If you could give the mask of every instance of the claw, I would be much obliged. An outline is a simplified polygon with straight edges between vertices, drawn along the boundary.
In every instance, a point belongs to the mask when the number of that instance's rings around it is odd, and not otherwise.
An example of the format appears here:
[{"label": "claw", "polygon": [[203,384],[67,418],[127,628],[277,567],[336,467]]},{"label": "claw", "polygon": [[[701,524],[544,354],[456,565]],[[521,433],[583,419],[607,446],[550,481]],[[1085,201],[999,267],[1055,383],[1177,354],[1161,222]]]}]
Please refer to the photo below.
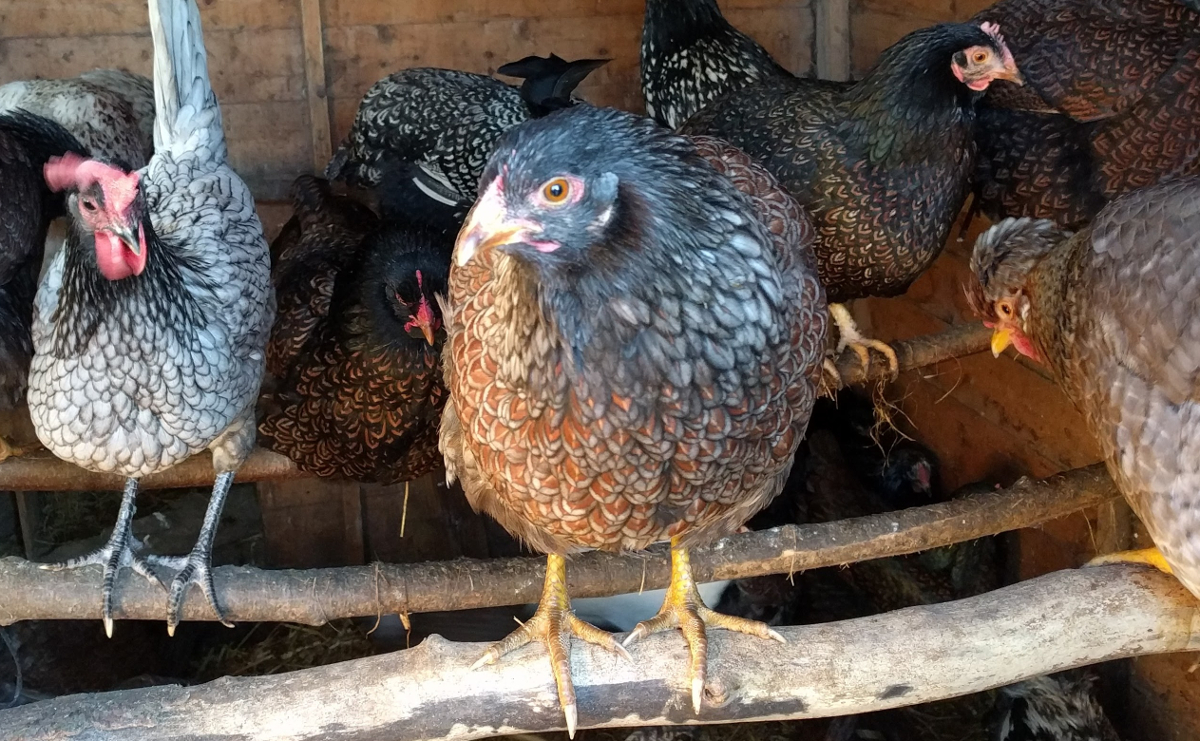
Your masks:
[{"label": "claw", "polygon": [[687,642],[691,659],[690,682],[693,707],[696,714],[700,713],[707,670],[707,638],[705,626],[729,630],[786,643],[783,637],[763,623],[714,612],[705,606],[691,573],[689,554],[672,540],[672,577],[663,606],[656,616],[637,625],[623,643],[627,647],[652,634],[678,627]]},{"label": "claw", "polygon": [[0,462],[12,457],[18,457],[37,450],[39,446],[35,445],[30,446],[18,447],[10,443],[2,437],[0,437]]},{"label": "claw", "polygon": [[547,571],[541,600],[533,617],[504,639],[492,645],[472,666],[472,670],[494,663],[509,652],[535,641],[543,644],[547,649],[555,682],[569,737],[573,738],[577,728],[578,716],[576,697],[570,672],[569,657],[569,639],[571,635],[630,660],[629,654],[616,641],[612,635],[578,619],[570,610],[570,604],[566,589],[565,561],[562,556],[550,555],[547,560]]},{"label": "claw", "polygon": [[859,357],[864,371],[870,369],[870,349],[874,349],[884,355],[888,362],[890,376],[894,378],[898,375],[899,369],[898,357],[891,346],[879,340],[863,337],[848,310],[844,304],[829,304],[829,311],[839,331],[839,341],[837,350],[839,354],[848,347]]}]

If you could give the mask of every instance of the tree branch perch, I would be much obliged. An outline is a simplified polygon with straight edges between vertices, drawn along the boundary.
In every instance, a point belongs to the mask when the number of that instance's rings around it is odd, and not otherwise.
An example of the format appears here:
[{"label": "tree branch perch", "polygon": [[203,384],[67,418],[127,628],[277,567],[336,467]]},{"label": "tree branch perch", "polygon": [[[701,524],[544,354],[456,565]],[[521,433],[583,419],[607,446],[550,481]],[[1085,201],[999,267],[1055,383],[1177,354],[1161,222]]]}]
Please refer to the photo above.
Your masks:
[{"label": "tree branch perch", "polygon": [[[786,646],[720,630],[710,633],[710,667],[704,709],[693,719],[683,685],[687,656],[684,640],[675,632],[657,635],[634,647],[632,664],[579,641],[572,642],[572,669],[579,700],[580,728],[809,718],[865,712],[953,697],[1076,666],[1127,656],[1200,650],[1200,638],[1192,631],[1200,617],[1195,599],[1171,577],[1149,569],[1120,565],[1058,572],[960,602],[911,608],[864,619],[781,629]],[[281,675],[224,679],[194,687],[170,686],[59,698],[0,712],[0,740],[81,741],[103,737],[107,741],[381,741],[466,740],[504,734],[558,730],[562,722],[545,652],[533,646],[519,650],[496,665],[471,672],[468,668],[484,649],[483,644],[452,644],[435,636],[414,649]]]},{"label": "tree branch perch", "polygon": [[[1096,465],[1037,481],[1023,480],[1009,488],[925,507],[830,523],[789,526],[733,536],[691,553],[696,579],[707,581],[792,572],[914,552],[1039,524],[1120,496],[1102,466]],[[215,570],[216,587],[231,621],[284,621],[318,625],[335,618],[466,609],[533,602],[539,598],[544,572],[543,558],[519,558],[360,566],[303,571],[224,567]],[[0,558],[0,625],[31,619],[99,619],[102,583],[97,568],[47,572],[25,560]],[[671,570],[666,548],[658,547],[634,556],[589,552],[573,557],[567,567],[572,597],[594,597],[666,587]],[[116,618],[164,620],[166,596],[146,580],[126,574],[119,579],[114,608]],[[184,620],[210,620],[214,617],[197,592],[184,604]]]}]

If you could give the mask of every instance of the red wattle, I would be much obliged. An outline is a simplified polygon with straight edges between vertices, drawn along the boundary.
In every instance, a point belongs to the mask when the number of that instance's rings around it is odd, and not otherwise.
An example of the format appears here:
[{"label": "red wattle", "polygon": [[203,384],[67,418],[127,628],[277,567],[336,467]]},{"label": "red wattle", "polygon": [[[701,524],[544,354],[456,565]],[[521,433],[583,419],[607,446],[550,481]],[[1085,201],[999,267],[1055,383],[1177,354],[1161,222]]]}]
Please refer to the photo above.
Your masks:
[{"label": "red wattle", "polygon": [[100,271],[108,280],[117,281],[141,273],[145,266],[146,258],[146,251],[144,242],[141,246],[141,255],[134,253],[121,239],[111,232],[105,231],[96,231],[94,236],[97,265]]}]

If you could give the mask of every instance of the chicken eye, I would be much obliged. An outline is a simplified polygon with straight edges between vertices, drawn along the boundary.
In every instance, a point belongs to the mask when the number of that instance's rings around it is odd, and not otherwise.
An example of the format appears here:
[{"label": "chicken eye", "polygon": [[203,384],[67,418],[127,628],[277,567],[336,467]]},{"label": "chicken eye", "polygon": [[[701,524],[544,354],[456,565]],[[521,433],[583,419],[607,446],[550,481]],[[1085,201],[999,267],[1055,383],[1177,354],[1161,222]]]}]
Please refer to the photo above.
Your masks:
[{"label": "chicken eye", "polygon": [[998,308],[1001,316],[1005,318],[1011,318],[1013,311],[1012,305],[1006,301],[998,302]]},{"label": "chicken eye", "polygon": [[973,55],[972,60],[977,64],[981,64],[985,62],[988,58],[988,53],[983,50],[977,50]]},{"label": "chicken eye", "polygon": [[570,184],[566,179],[559,177],[551,180],[545,184],[542,190],[542,194],[546,201],[552,204],[559,204],[565,201],[570,193]]},{"label": "chicken eye", "polygon": [[94,212],[98,209],[95,204],[92,200],[88,199],[82,199],[82,205],[85,210],[89,212]]}]

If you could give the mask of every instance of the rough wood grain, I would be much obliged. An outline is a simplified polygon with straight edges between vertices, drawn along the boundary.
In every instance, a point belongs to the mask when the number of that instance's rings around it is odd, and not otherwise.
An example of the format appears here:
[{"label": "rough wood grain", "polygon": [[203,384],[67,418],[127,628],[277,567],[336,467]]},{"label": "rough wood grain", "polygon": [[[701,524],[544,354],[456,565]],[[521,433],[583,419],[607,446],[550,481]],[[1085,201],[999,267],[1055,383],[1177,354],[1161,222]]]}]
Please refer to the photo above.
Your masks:
[{"label": "rough wood grain", "polygon": [[[676,632],[657,635],[634,647],[632,664],[576,640],[572,645],[572,671],[579,700],[580,728],[808,718],[873,711],[976,692],[1050,672],[1120,657],[1200,649],[1198,603],[1172,578],[1156,571],[1129,566],[1111,566],[1059,572],[960,602],[918,607],[858,620],[779,629],[789,642],[781,645],[723,631],[710,633],[709,678],[702,714],[694,718],[680,681],[686,661],[685,643]],[[557,730],[562,721],[544,651],[528,646],[491,667],[469,671],[484,644],[453,644],[435,637],[410,650],[282,675],[251,678],[227,678],[196,687],[171,686],[60,698],[0,712],[0,740],[71,741],[104,737],[108,741],[283,741],[374,741],[465,740],[506,734]]]},{"label": "rough wood grain", "polygon": [[307,98],[312,139],[313,172],[322,173],[332,155],[331,117],[326,77],[324,47],[324,31],[321,0],[300,0],[303,25],[303,43]]},{"label": "rough wood grain", "polygon": [[[729,537],[692,553],[693,574],[701,582],[798,571],[909,553],[1042,523],[1120,496],[1101,466],[1094,466],[1038,481],[1022,480],[1010,488],[925,507],[830,523],[783,527]],[[543,558],[505,558],[404,564],[386,564],[305,571],[265,571],[244,567],[221,567],[215,570],[215,585],[230,619],[236,621],[285,621],[318,625],[334,618],[464,609],[535,602],[539,597],[544,573]],[[25,560],[0,558],[0,626],[27,619],[98,619],[101,605],[99,569],[46,572]],[[567,570],[571,593],[574,597],[596,597],[665,587],[669,579],[669,556],[663,546],[631,556],[592,552],[572,557]],[[166,596],[148,580],[122,574],[114,599],[114,616],[120,619],[164,619]],[[183,606],[184,620],[212,620],[212,612],[196,592]]]},{"label": "rough wood grain", "polygon": [[815,0],[813,7],[815,46],[815,70],[818,78],[840,81],[850,80],[851,49],[850,8],[850,0]]}]

